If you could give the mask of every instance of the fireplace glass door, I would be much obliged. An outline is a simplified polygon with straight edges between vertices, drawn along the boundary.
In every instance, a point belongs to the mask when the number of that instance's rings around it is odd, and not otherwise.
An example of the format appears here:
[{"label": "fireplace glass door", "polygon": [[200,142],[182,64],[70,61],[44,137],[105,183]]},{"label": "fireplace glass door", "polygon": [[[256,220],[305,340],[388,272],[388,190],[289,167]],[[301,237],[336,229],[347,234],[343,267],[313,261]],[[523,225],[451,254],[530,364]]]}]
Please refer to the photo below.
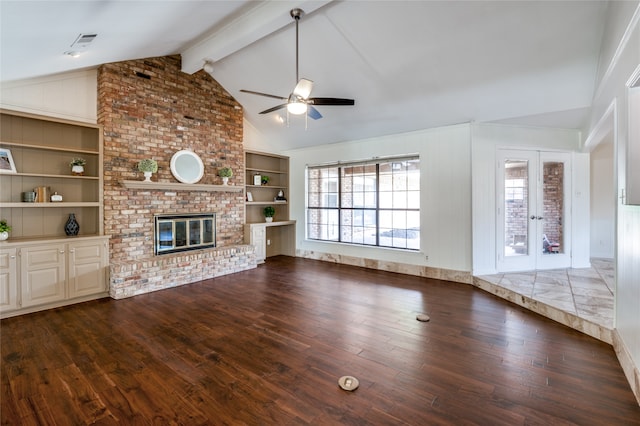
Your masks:
[{"label": "fireplace glass door", "polygon": [[215,214],[209,214],[169,215],[155,215],[155,254],[176,253],[174,252],[215,247]]}]

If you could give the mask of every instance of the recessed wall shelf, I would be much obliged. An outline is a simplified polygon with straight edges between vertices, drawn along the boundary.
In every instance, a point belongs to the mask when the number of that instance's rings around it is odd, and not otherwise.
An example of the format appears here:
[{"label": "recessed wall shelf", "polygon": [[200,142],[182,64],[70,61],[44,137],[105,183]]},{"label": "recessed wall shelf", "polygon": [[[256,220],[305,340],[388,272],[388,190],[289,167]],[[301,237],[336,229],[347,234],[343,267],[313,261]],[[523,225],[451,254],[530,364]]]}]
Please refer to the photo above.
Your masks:
[{"label": "recessed wall shelf", "polygon": [[244,190],[244,186],[222,185],[198,184],[188,184],[173,182],[147,182],[141,181],[123,180],[122,185],[128,189],[149,190],[190,191],[204,191],[213,192],[217,191],[222,192],[240,192]]},{"label": "recessed wall shelf", "polygon": [[99,207],[103,206],[101,202],[44,202],[40,203],[34,202],[0,202],[0,208],[56,208],[79,207]]},{"label": "recessed wall shelf", "polygon": [[13,173],[12,176],[36,177],[50,178],[73,179],[97,180],[100,180],[100,177],[96,176],[84,176],[68,175],[54,174],[32,173]]},{"label": "recessed wall shelf", "polygon": [[[282,191],[285,197],[289,197],[289,157],[275,154],[251,151],[245,151],[245,185],[247,193],[251,193],[251,201],[245,201],[245,242],[256,247],[256,259],[258,263],[263,263],[267,257],[282,255],[295,256],[295,220],[289,220],[289,205],[287,201],[276,201],[279,192]],[[265,222],[263,211],[265,206],[272,206],[277,210],[273,222]],[[254,185],[254,175],[266,176],[270,177],[267,185]]]}]

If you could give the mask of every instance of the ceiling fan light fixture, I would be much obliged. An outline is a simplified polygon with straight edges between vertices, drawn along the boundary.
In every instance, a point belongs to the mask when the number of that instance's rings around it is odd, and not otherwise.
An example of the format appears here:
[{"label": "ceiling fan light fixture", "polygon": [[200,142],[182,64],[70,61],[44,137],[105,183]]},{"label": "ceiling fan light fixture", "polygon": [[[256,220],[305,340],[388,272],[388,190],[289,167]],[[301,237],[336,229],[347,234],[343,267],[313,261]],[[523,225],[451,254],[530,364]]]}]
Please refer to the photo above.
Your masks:
[{"label": "ceiling fan light fixture", "polygon": [[287,104],[287,109],[289,113],[296,115],[301,115],[306,113],[307,111],[307,104],[303,102],[295,101],[294,101]]}]

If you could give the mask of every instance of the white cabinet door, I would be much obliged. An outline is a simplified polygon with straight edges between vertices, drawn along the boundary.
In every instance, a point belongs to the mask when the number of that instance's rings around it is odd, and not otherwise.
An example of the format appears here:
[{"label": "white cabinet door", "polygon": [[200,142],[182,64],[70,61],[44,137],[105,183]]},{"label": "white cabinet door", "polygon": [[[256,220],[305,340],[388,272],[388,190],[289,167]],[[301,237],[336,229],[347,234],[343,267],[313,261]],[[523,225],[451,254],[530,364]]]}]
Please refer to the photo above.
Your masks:
[{"label": "white cabinet door", "polygon": [[47,303],[59,301],[65,299],[66,282],[65,259],[66,261],[65,244],[54,244],[37,247],[25,247],[20,249],[21,276],[22,288],[21,286],[22,302],[22,307],[34,306]]},{"label": "white cabinet door", "polygon": [[245,227],[245,243],[255,246],[256,263],[264,263],[266,256],[266,226],[262,224],[246,224]]},{"label": "white cabinet door", "polygon": [[69,298],[73,298],[103,292],[105,291],[105,270],[107,263],[106,255],[107,251],[105,241],[92,241],[87,241],[68,243],[68,272]]},{"label": "white cabinet door", "polygon": [[12,311],[18,308],[18,300],[17,261],[16,256],[17,252],[16,248],[10,248],[6,249],[0,249],[0,312]]},{"label": "white cabinet door", "polygon": [[256,248],[256,259],[258,263],[263,263],[266,258],[266,227],[262,225],[252,226],[252,243]]}]

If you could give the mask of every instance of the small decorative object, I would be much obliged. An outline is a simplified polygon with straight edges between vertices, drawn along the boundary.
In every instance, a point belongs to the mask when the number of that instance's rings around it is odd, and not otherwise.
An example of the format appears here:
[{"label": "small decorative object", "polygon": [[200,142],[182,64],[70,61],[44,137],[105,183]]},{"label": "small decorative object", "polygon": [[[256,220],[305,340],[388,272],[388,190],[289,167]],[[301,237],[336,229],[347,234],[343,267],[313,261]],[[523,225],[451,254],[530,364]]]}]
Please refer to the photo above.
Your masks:
[{"label": "small decorative object", "polygon": [[25,191],[27,192],[22,192],[22,202],[35,202],[37,193],[34,191]]},{"label": "small decorative object", "polygon": [[79,224],[76,219],[74,213],[71,213],[65,225],[64,229],[67,236],[77,236],[79,232],[80,227]]},{"label": "small decorative object", "polygon": [[9,232],[10,232],[12,228],[8,225],[6,220],[2,219],[4,220],[0,220],[0,240],[7,240],[9,236]]},{"label": "small decorative object", "polygon": [[180,150],[173,155],[170,161],[170,169],[172,174],[179,182],[187,184],[194,184],[200,181],[204,175],[204,164],[198,154],[190,150],[186,149],[187,150]]},{"label": "small decorative object", "polygon": [[342,376],[338,381],[340,388],[346,391],[353,391],[358,388],[359,384],[359,383],[358,379],[352,376]]},{"label": "small decorative object", "polygon": [[262,175],[261,178],[261,184],[263,185],[267,185],[270,179],[269,176],[265,175]]},{"label": "small decorative object", "polygon": [[251,202],[253,202],[253,197],[251,192],[247,192],[246,195],[246,201]]},{"label": "small decorative object", "polygon": [[39,203],[45,203],[50,201],[50,197],[49,195],[50,191],[50,187],[46,186],[40,186],[35,188],[36,196],[36,197],[35,201]]},{"label": "small decorative object", "polygon": [[70,164],[71,170],[71,174],[75,176],[83,176],[84,174],[84,167],[86,164],[86,160],[82,158],[76,157],[71,160]]},{"label": "small decorative object", "polygon": [[138,170],[143,172],[145,178],[143,182],[151,182],[151,177],[153,173],[157,172],[158,166],[156,160],[150,159],[144,159],[138,162]]},{"label": "small decorative object", "polygon": [[258,186],[262,185],[261,184],[261,175],[259,174],[255,174],[253,177],[253,185]]},{"label": "small decorative object", "polygon": [[0,173],[17,173],[16,167],[10,150],[4,148],[0,148]]},{"label": "small decorative object", "polygon": [[219,169],[218,174],[222,179],[223,181],[223,185],[228,185],[228,182],[229,178],[233,176],[233,174],[232,169],[228,167],[224,167],[224,168]]},{"label": "small decorative object", "polygon": [[282,190],[280,190],[277,195],[274,199],[274,202],[279,203],[284,203],[287,201]]},{"label": "small decorative object", "polygon": [[60,195],[56,192],[54,192],[54,194],[49,198],[51,198],[51,202],[62,202],[63,198],[62,199],[62,195]]},{"label": "small decorative object", "polygon": [[267,222],[271,222],[273,221],[273,217],[275,214],[275,208],[272,206],[267,206],[263,209],[263,213],[265,217],[265,221]]}]

